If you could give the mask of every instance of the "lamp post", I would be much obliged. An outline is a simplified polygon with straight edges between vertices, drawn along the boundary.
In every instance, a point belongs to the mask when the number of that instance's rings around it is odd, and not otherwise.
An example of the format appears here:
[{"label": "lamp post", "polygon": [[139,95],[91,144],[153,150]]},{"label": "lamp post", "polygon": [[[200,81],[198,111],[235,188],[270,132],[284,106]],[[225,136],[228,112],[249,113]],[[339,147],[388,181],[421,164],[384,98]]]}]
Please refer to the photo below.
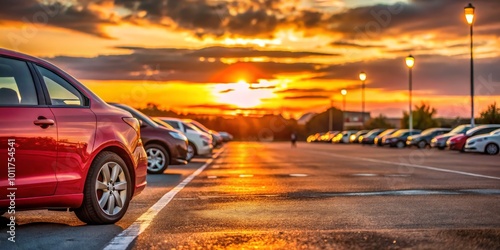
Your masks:
[{"label": "lamp post", "polygon": [[471,126],[473,127],[475,126],[474,115],[474,76],[473,55],[473,26],[474,20],[475,8],[470,2],[469,5],[464,8],[466,20],[470,27],[470,72],[471,102]]},{"label": "lamp post", "polygon": [[359,75],[359,78],[362,82],[362,111],[361,116],[362,114],[362,118],[361,120],[363,125],[361,126],[364,126],[365,122],[365,115],[364,117],[365,109],[365,81],[367,77],[367,76],[365,72],[361,72]]},{"label": "lamp post", "polygon": [[328,126],[329,131],[333,131],[333,99],[330,99],[329,117],[329,128]]},{"label": "lamp post", "polygon": [[409,69],[409,129],[411,133],[413,129],[413,123],[412,104],[412,69],[414,65],[415,61],[414,57],[410,54],[407,58],[406,56],[406,64]]},{"label": "lamp post", "polygon": [[342,89],[341,92],[341,93],[343,97],[343,110],[345,113],[346,109],[346,99],[347,91],[346,89]]}]

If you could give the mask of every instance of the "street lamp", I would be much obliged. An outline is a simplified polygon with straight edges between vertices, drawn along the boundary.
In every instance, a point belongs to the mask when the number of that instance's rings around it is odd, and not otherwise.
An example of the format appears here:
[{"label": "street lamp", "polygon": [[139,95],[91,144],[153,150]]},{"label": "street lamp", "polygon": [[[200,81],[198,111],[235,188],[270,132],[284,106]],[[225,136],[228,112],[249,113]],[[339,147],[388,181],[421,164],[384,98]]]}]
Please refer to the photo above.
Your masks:
[{"label": "street lamp", "polygon": [[364,127],[365,121],[365,114],[364,116],[365,110],[365,81],[367,77],[366,73],[364,72],[360,72],[359,77],[362,82],[362,114],[361,112],[362,118],[362,123]]},{"label": "street lamp", "polygon": [[329,125],[328,127],[329,131],[333,131],[333,99],[330,99],[330,106],[328,112],[329,110]]},{"label": "street lamp", "polygon": [[415,61],[414,57],[410,54],[407,58],[406,56],[406,64],[409,69],[409,129],[411,133],[413,129],[413,123],[412,104],[412,69],[414,65]]},{"label": "street lamp", "polygon": [[347,91],[346,89],[342,89],[341,92],[341,93],[343,97],[343,110],[345,113],[346,109],[346,99]]},{"label": "street lamp", "polygon": [[474,115],[474,76],[473,55],[473,26],[474,20],[475,8],[470,2],[469,5],[464,8],[466,20],[470,27],[470,76],[471,98],[471,126],[473,127],[475,126]]}]

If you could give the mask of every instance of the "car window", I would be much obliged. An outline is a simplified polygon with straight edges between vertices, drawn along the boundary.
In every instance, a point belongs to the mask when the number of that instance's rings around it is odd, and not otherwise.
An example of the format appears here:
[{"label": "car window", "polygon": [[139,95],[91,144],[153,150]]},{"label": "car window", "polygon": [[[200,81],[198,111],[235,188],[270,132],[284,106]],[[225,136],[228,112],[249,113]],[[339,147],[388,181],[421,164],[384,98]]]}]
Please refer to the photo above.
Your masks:
[{"label": "car window", "polygon": [[200,130],[195,127],[191,125],[186,123],[182,123],[184,127],[188,130],[195,131],[199,132]]},{"label": "car window", "polygon": [[0,58],[0,106],[7,106],[30,105],[37,105],[38,101],[35,86],[29,69],[26,62],[7,58]]},{"label": "car window", "polygon": [[497,127],[490,127],[488,128],[480,129],[474,132],[473,135],[480,135],[484,134],[489,133],[499,128]]},{"label": "car window", "polygon": [[180,127],[178,122],[169,120],[165,120],[165,122],[172,126],[174,128],[180,130]]},{"label": "car window", "polygon": [[42,75],[50,97],[52,105],[61,106],[84,106],[84,99],[82,95],[78,91],[78,90],[65,80],[51,71],[37,65],[37,69],[38,69]]}]

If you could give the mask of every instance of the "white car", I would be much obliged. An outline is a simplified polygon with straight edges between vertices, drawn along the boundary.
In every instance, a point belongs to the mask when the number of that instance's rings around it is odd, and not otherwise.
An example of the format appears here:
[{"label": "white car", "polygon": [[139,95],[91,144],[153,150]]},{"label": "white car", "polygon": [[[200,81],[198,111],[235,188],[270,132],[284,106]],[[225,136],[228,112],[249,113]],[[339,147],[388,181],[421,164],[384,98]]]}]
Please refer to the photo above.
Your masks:
[{"label": "white car", "polygon": [[195,156],[208,155],[212,154],[213,145],[212,144],[212,139],[211,135],[204,132],[200,130],[196,127],[177,118],[163,117],[156,117],[174,128],[184,133],[187,138],[189,143],[188,148],[187,161],[191,160]]},{"label": "white car", "polygon": [[500,147],[500,128],[488,134],[475,136],[468,139],[465,146],[465,152],[474,152],[485,153],[489,155],[495,155],[499,153]]}]

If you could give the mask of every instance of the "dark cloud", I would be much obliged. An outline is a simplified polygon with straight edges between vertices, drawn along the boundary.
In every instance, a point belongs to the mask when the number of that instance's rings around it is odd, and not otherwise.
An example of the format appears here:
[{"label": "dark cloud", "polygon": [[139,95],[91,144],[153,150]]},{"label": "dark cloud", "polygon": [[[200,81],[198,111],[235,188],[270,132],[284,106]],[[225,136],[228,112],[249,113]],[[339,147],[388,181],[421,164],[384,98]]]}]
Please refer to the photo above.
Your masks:
[{"label": "dark cloud", "polygon": [[325,92],[329,91],[329,90],[322,88],[309,88],[307,89],[290,88],[282,90],[276,91],[275,92],[275,93],[286,94],[297,94],[312,93]]},{"label": "dark cloud", "polygon": [[107,24],[116,24],[111,15],[104,17],[98,13],[89,9],[86,1],[82,1],[78,4],[69,4],[64,2],[54,1],[49,1],[49,3],[44,3],[34,0],[25,0],[21,1],[15,0],[2,0],[0,11],[0,20],[18,21],[33,25],[31,30],[40,28],[41,25],[49,25],[68,29],[98,36],[104,38],[110,38],[110,36],[102,30],[102,25]]},{"label": "dark cloud", "polygon": [[335,48],[386,48],[386,46],[382,45],[369,45],[359,44],[354,42],[340,41],[334,41],[330,43],[330,47],[331,46]]},{"label": "dark cloud", "polygon": [[301,96],[287,96],[282,99],[286,100],[290,100],[307,99],[328,99],[331,97],[327,95],[303,95]]},{"label": "dark cloud", "polygon": [[218,92],[220,93],[229,93],[235,91],[234,89],[228,89],[224,90]]},{"label": "dark cloud", "polygon": [[275,86],[256,86],[252,85],[248,88],[253,90],[262,89],[274,89],[277,87]]},{"label": "dark cloud", "polygon": [[226,110],[233,110],[237,109],[237,107],[233,105],[221,104],[198,104],[194,105],[188,105],[183,107],[186,108],[194,108],[211,109],[215,109],[223,111]]},{"label": "dark cloud", "polygon": [[[469,33],[463,15],[463,8],[467,2],[452,0],[431,1],[427,0],[413,0],[408,3],[399,2],[392,5],[380,4],[347,9],[342,12],[329,13],[321,9],[299,9],[295,7],[283,7],[290,1],[280,0],[243,0],[239,1],[215,0],[116,0],[112,1],[94,0],[83,0],[67,2],[60,1],[4,0],[0,9],[0,20],[31,21],[44,22],[43,13],[48,17],[48,25],[65,28],[95,35],[100,37],[109,38],[108,34],[103,30],[103,26],[123,22],[128,22],[138,25],[157,25],[169,29],[186,30],[199,37],[216,36],[272,38],[277,30],[290,28],[303,32],[307,37],[321,33],[332,33],[343,39],[331,45],[355,48],[373,48],[374,45],[356,42],[345,42],[355,39],[369,41],[376,41],[388,36],[397,37],[402,35],[413,36],[427,34],[431,31],[441,39],[463,37]],[[500,6],[499,0],[475,0],[477,19],[475,26],[482,27],[475,32],[480,35],[500,35],[498,10]],[[90,6],[104,6],[112,2],[115,8],[124,8],[128,11],[117,12],[110,8],[104,12]]]},{"label": "dark cloud", "polygon": [[[182,81],[196,83],[233,83],[243,79],[251,83],[258,82],[258,79],[274,79],[278,75],[306,73],[320,75],[310,80],[357,80],[360,71],[364,71],[368,74],[367,88],[376,88],[384,90],[406,90],[408,86],[408,70],[404,62],[404,56],[392,59],[379,59],[363,62],[324,65],[313,63],[246,62],[239,62],[231,64],[226,64],[216,60],[212,62],[206,61],[200,61],[198,57],[205,54],[199,51],[211,51],[206,49],[197,50],[175,49],[134,49],[131,54],[117,55],[103,55],[92,58],[71,57],[61,56],[48,59],[62,67],[78,78],[92,80],[125,80],[148,81]],[[416,61],[414,72],[414,90],[419,91],[426,91],[438,95],[467,95],[469,91],[469,60],[467,55],[450,57],[428,54],[414,54]],[[476,58],[475,63],[476,84],[480,84],[479,77],[486,79],[491,75],[491,82],[500,81],[497,67],[500,63],[500,58]],[[278,93],[302,96],[334,94],[339,92],[341,88],[329,88],[295,89],[279,90]],[[488,87],[484,87],[476,94],[483,95],[500,95],[499,86],[487,82]],[[254,84],[249,88],[274,88],[274,86],[261,86]],[[359,84],[348,88],[348,90],[360,88]],[[210,56],[219,57],[215,53],[209,52]],[[224,54],[223,50],[216,48]]]},{"label": "dark cloud", "polygon": [[[103,55],[91,58],[60,56],[48,59],[56,64],[60,65],[79,78],[93,80],[127,80],[160,81],[183,81],[199,83],[232,83],[243,79],[249,82],[256,82],[260,79],[271,79],[280,74],[285,74],[307,72],[312,72],[317,64],[307,63],[247,62],[238,62],[231,64],[224,64],[220,60],[210,61],[200,61],[200,57],[220,58],[227,55],[246,57],[248,53],[247,48],[241,53],[230,48],[222,48],[194,50],[178,49],[150,49],[123,47],[132,50],[132,54],[114,55]],[[303,52],[261,51],[255,50],[255,56],[269,56],[274,55],[279,57],[288,56],[302,57],[306,55],[315,55],[316,53]]]},{"label": "dark cloud", "polygon": [[[468,95],[470,92],[470,60],[466,57],[449,57],[434,55],[414,55],[416,59],[416,63],[413,72],[413,87],[415,91],[422,91],[429,92],[436,95]],[[365,62],[360,62],[338,65],[332,65],[322,70],[326,74],[320,77],[313,78],[318,79],[329,80],[334,79],[357,80],[359,72],[362,70],[367,73],[367,88],[378,88],[384,90],[408,90],[408,69],[405,64],[404,58],[398,58],[394,59],[382,59]],[[475,74],[476,90],[481,89],[475,93],[478,95],[500,95],[500,84],[495,84],[495,80],[500,83],[500,76],[497,69],[500,62],[499,58],[475,59]],[[491,76],[492,80],[483,80]]]}]

